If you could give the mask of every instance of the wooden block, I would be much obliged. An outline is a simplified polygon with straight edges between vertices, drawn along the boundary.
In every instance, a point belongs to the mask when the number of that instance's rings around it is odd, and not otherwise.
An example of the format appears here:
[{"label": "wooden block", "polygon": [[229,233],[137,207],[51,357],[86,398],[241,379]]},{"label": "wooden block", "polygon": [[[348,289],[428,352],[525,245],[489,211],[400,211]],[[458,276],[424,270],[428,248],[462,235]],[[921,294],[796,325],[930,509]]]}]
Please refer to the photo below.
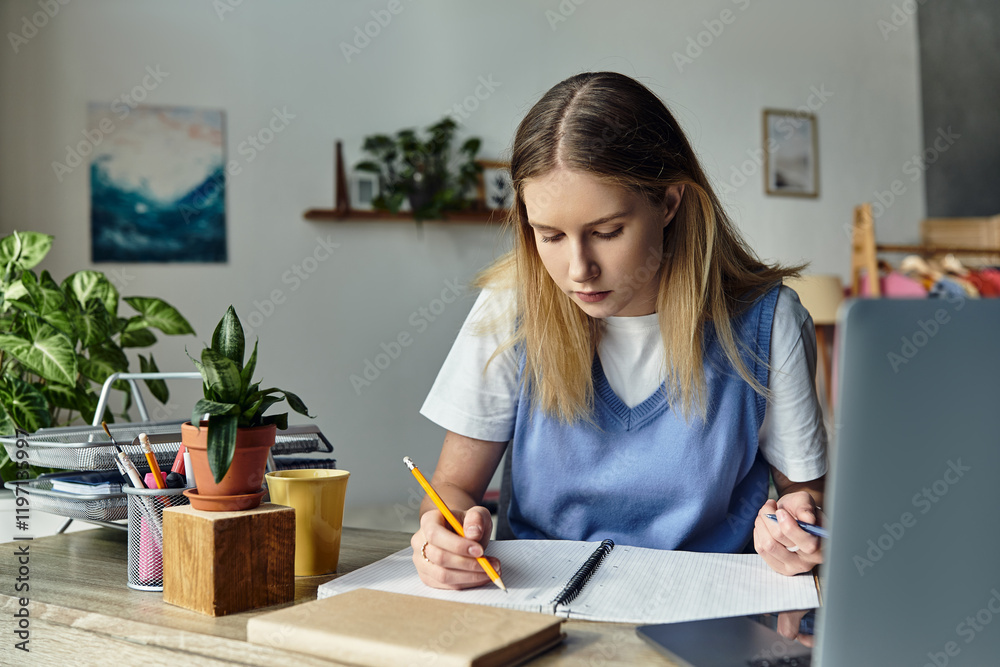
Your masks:
[{"label": "wooden block", "polygon": [[223,512],[206,512],[186,506],[165,509],[163,513],[163,598],[165,602],[213,616],[220,616],[294,601],[295,513],[292,508],[266,503],[252,510]]}]

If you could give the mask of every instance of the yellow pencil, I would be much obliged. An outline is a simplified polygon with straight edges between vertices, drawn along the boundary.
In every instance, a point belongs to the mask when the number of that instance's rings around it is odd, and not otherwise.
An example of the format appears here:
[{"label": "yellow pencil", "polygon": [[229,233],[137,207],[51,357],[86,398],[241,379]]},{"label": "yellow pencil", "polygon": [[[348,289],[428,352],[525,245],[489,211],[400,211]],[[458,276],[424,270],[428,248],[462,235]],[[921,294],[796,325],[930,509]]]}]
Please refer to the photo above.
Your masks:
[{"label": "yellow pencil", "polygon": [[[460,536],[465,537],[463,526],[452,513],[442,499],[409,457],[404,457],[404,462],[436,506],[453,528]],[[488,560],[483,555],[476,560],[487,574],[493,583],[506,592],[508,592],[500,577]]]},{"label": "yellow pencil", "polygon": [[139,433],[139,439],[154,477],[155,485],[157,489],[165,489],[166,485],[163,480],[161,472],[154,454],[152,450],[148,436],[144,433]]}]

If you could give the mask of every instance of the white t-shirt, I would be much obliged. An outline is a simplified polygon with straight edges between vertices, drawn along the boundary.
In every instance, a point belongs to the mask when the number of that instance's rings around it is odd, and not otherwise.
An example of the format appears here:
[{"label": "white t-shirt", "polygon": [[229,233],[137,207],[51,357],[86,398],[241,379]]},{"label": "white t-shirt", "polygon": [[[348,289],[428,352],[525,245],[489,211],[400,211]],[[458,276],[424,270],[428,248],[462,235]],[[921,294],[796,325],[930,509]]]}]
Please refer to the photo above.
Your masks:
[{"label": "white t-shirt", "polygon": [[[518,395],[517,360],[513,349],[507,350],[486,367],[487,361],[513,331],[515,316],[513,290],[483,290],[466,320],[421,409],[423,415],[449,431],[479,440],[506,442],[513,437]],[[816,479],[826,473],[827,436],[815,387],[816,348],[813,321],[793,290],[783,286],[779,291],[772,328],[769,383],[770,395],[760,433],[760,450],[766,460],[795,483]],[[635,407],[661,388],[665,373],[665,356],[656,313],[642,317],[606,317],[598,354],[610,386],[627,407]],[[491,324],[489,331],[482,331],[482,322]]]}]

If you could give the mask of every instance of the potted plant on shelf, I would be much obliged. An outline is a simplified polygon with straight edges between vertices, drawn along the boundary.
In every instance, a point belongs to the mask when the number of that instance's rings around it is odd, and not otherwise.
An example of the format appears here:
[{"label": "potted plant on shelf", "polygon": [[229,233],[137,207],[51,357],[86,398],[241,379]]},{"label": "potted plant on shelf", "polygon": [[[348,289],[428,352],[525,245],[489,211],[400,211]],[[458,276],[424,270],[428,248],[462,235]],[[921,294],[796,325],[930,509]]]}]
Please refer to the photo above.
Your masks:
[{"label": "potted plant on shelf", "polygon": [[452,151],[452,144],[457,126],[454,120],[447,117],[427,128],[428,138],[423,138],[413,128],[398,131],[395,138],[382,134],[366,137],[362,149],[374,158],[357,163],[355,169],[378,175],[380,193],[371,201],[375,208],[396,213],[405,202],[409,203],[416,220],[442,218],[445,212],[468,208],[474,202],[468,195],[475,186],[482,168],[475,159],[482,141],[474,136],[463,142],[454,155]]},{"label": "potted plant on shelf", "polygon": [[290,408],[310,418],[307,407],[295,394],[276,388],[259,389],[260,383],[252,381],[257,359],[257,343],[248,360],[244,365],[245,341],[244,332],[234,308],[230,306],[213,333],[211,345],[202,350],[200,361],[193,360],[203,379],[204,398],[197,401],[192,412],[192,420],[182,425],[182,442],[190,451],[197,489],[185,491],[195,508],[218,511],[248,509],[258,506],[263,495],[262,485],[268,453],[274,444],[277,428],[287,429],[287,413],[263,415],[272,405],[287,400]]}]

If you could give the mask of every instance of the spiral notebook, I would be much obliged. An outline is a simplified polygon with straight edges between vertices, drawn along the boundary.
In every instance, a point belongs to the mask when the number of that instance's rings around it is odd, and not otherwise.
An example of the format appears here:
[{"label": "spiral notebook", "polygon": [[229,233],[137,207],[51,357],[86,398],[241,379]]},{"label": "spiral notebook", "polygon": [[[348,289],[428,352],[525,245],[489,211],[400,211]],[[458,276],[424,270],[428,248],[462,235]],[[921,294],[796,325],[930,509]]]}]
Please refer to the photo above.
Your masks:
[{"label": "spiral notebook", "polygon": [[592,542],[538,540],[491,541],[486,554],[499,559],[507,594],[490,584],[474,589],[452,591],[430,588],[420,580],[412,562],[412,548],[406,548],[382,560],[321,585],[318,590],[319,599],[362,588],[513,609],[553,614],[574,619],[642,624],[675,622],[813,608],[820,603],[812,575],[785,576],[772,571],[758,554],[724,554],[658,550],[613,544],[611,540]]}]

